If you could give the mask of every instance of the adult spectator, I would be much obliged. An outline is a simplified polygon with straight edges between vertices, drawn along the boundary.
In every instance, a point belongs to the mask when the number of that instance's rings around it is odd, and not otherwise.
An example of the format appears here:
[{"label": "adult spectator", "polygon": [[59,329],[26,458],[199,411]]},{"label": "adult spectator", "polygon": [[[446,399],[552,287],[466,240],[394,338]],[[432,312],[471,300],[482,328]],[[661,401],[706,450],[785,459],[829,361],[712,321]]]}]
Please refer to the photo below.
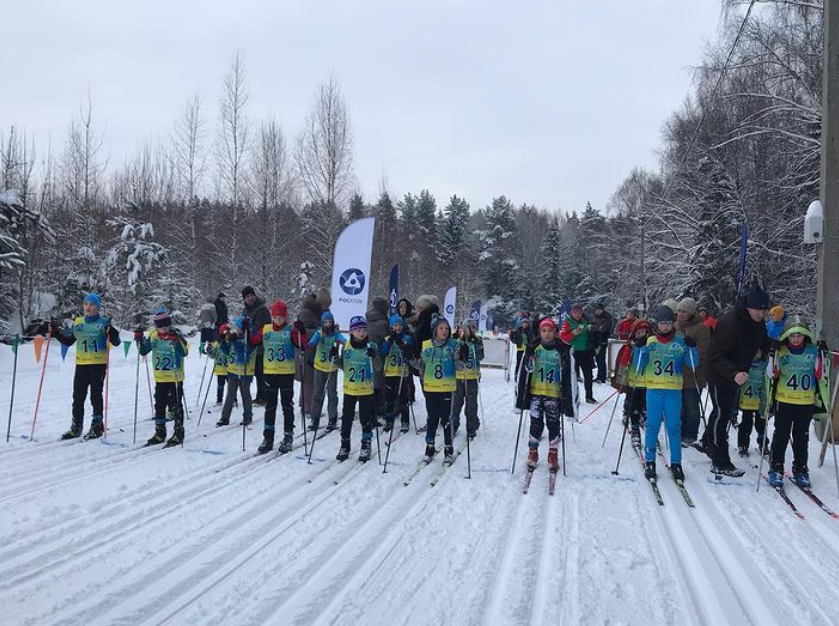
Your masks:
[{"label": "adult spectator", "polygon": [[702,320],[703,324],[707,327],[713,332],[716,328],[719,320],[710,314],[707,308],[703,307],[699,309],[699,315]]},{"label": "adult spectator", "polygon": [[[257,331],[261,330],[264,326],[271,323],[271,314],[264,300],[256,295],[252,286],[247,286],[242,289],[243,305],[243,309],[242,314],[250,318],[251,322],[251,328]],[[264,389],[264,381],[262,361],[263,349],[261,343],[257,348],[255,371],[257,390],[256,396],[253,401],[253,405],[265,406],[266,401]]]},{"label": "adult spectator", "polygon": [[217,314],[217,318],[216,322],[219,327],[224,324],[230,324],[228,309],[226,302],[227,296],[224,292],[220,292],[217,297],[214,303]]},{"label": "adult spectator", "polygon": [[[373,299],[371,308],[365,313],[368,326],[368,334],[369,340],[376,343],[380,350],[385,339],[389,334],[389,302],[386,298],[377,297]],[[375,412],[383,417],[386,407],[384,399],[385,385],[383,368],[373,368],[374,382]]]},{"label": "adult spectator", "polygon": [[594,364],[593,351],[590,344],[591,340],[591,326],[584,316],[582,305],[576,304],[571,306],[570,315],[563,322],[559,338],[574,349],[573,356],[576,363],[583,373],[586,398],[586,403],[596,404],[593,394],[593,368]]},{"label": "adult spectator", "polygon": [[218,319],[217,307],[212,297],[208,297],[206,302],[201,306],[199,313],[200,341],[202,345],[211,343],[215,341],[215,337]]},{"label": "adult spectator", "polygon": [[777,341],[782,333],[787,316],[782,305],[774,305],[769,311],[769,318],[767,322],[767,332],[770,338]]},{"label": "adult spectator", "polygon": [[296,362],[296,380],[301,381],[302,389],[298,403],[304,415],[311,416],[311,407],[314,391],[314,356],[315,348],[308,347],[309,340],[320,326],[322,313],[331,307],[332,301],[330,292],[325,289],[321,289],[316,293],[308,294],[303,300],[297,319],[303,326],[302,330],[306,347],[302,351],[298,351],[298,358]]},{"label": "adult spectator", "polygon": [[686,337],[692,338],[698,348],[699,362],[692,368],[684,368],[683,373],[681,436],[682,447],[690,447],[695,443],[698,437],[698,432],[701,415],[701,391],[706,385],[705,362],[711,339],[711,333],[698,316],[697,303],[693,298],[687,297],[679,302],[677,310],[676,329]]},{"label": "adult spectator", "polygon": [[603,302],[598,302],[595,307],[595,314],[592,326],[592,347],[596,354],[597,374],[595,381],[602,384],[606,382],[607,376],[607,363],[608,341],[612,334],[615,322],[614,317],[606,311],[605,306]]},{"label": "adult spectator", "polygon": [[768,294],[756,285],[745,297],[739,298],[734,307],[727,310],[721,317],[711,338],[705,368],[712,404],[712,410],[699,449],[707,454],[712,460],[712,469],[715,473],[739,478],[744,472],[734,466],[730,460],[728,438],[728,427],[731,419],[735,414],[740,386],[748,382],[751,364],[758,350],[768,355],[769,343],[765,321],[766,314],[770,304]]},{"label": "adult spectator", "polygon": [[414,323],[414,341],[415,355],[418,359],[422,348],[422,343],[432,338],[431,323],[431,318],[433,314],[440,315],[439,301],[437,297],[432,295],[422,295],[416,300],[415,307],[417,311],[416,319]]},{"label": "adult spectator", "polygon": [[535,340],[536,335],[532,328],[529,315],[526,313],[522,313],[515,318],[514,323],[514,328],[509,335],[510,342],[515,346],[516,352],[515,380],[518,380],[522,360],[525,354],[526,348]]},{"label": "adult spectator", "polygon": [[625,316],[617,326],[616,331],[616,335],[619,340],[626,341],[630,339],[633,324],[637,318],[637,312],[635,308],[631,308],[626,311]]}]

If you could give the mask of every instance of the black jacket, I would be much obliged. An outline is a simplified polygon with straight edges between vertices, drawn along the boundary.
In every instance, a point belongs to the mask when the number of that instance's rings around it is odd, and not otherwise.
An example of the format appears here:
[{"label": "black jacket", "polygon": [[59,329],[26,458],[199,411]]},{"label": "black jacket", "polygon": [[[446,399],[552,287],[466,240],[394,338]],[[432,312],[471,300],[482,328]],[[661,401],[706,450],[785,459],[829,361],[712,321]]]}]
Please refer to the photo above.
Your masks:
[{"label": "black jacket", "polygon": [[216,308],[217,316],[217,325],[220,326],[223,324],[229,324],[229,316],[227,304],[218,297],[214,302]]},{"label": "black jacket", "polygon": [[739,372],[748,372],[758,350],[762,350],[764,354],[768,354],[769,340],[764,321],[754,322],[746,309],[745,297],[738,299],[734,307],[727,310],[720,318],[716,328],[712,335],[706,358],[705,369],[706,376],[709,382],[718,384],[724,382],[733,383],[735,375]]},{"label": "black jacket", "polygon": [[[575,415],[572,385],[570,357],[570,346],[556,338],[555,343],[560,353],[561,383],[561,414],[572,417]],[[530,408],[531,398],[529,387],[530,375],[525,369],[525,365],[541,341],[537,340],[528,345],[523,356],[522,367],[518,380],[518,390],[516,398],[516,409],[525,410]]]},{"label": "black jacket", "polygon": [[[271,323],[271,314],[264,300],[260,297],[256,297],[253,306],[249,307],[243,303],[243,315],[248,316],[251,321],[251,327],[254,332],[260,332],[265,325]],[[260,357],[263,352],[263,347],[261,343],[257,348],[257,353]]]},{"label": "black jacket", "polygon": [[421,311],[418,315],[416,321],[414,335],[414,341],[415,357],[418,358],[422,350],[422,346],[423,342],[432,338],[431,327],[431,318],[433,313],[439,315],[439,307],[434,304],[427,309]]}]

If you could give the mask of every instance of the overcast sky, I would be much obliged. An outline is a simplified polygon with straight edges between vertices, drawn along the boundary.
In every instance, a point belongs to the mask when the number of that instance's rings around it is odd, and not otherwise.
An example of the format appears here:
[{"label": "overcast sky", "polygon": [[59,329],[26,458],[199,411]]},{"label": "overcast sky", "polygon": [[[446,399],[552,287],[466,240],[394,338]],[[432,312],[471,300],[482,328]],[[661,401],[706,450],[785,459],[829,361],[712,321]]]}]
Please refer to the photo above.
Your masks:
[{"label": "overcast sky", "polygon": [[53,145],[62,143],[67,123],[90,88],[112,164],[120,161],[144,141],[165,139],[175,118],[193,92],[202,95],[208,120],[215,123],[221,77],[237,49],[243,53],[247,68],[252,120],[272,113],[281,122],[289,140],[299,130],[317,86],[335,72],[350,108],[355,138],[356,175],[366,201],[374,201],[384,175],[393,194],[430,189],[442,206],[454,192],[480,208],[502,192],[517,203],[526,202],[550,209],[579,210],[588,199],[599,209],[635,164],[655,168],[663,123],[687,96],[705,44],[718,36],[720,0],[317,0],[205,0],[198,2],[139,0],[28,1],[2,0],[5,26],[0,46],[0,123],[5,131],[12,122],[35,134],[40,148],[51,135]]}]

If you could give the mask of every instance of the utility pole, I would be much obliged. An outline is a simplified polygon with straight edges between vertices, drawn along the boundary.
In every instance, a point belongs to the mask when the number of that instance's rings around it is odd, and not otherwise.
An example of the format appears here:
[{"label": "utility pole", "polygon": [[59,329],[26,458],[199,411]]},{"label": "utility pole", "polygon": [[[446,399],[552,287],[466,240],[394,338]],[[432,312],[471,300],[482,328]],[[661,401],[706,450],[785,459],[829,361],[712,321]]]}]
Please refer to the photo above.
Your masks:
[{"label": "utility pole", "polygon": [[824,337],[832,349],[839,349],[839,0],[825,0],[824,5],[824,51],[822,121],[821,184],[820,197],[824,212],[823,237],[820,253],[818,279],[818,301],[817,316],[822,321]]}]

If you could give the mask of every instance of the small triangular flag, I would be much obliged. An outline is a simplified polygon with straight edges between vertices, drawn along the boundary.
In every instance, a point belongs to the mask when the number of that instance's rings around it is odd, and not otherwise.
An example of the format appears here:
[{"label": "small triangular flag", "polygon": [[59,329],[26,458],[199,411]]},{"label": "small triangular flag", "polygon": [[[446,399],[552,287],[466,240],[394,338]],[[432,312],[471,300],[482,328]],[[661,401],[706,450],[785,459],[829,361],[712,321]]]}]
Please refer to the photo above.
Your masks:
[{"label": "small triangular flag", "polygon": [[60,345],[61,350],[61,354],[62,362],[64,362],[66,357],[67,351],[68,353],[69,348],[67,345],[63,344]]},{"label": "small triangular flag", "polygon": [[33,339],[33,343],[36,361],[36,363],[40,363],[41,354],[44,341],[44,337],[41,335],[36,335]]},{"label": "small triangular flag", "polygon": [[19,335],[15,335],[12,340],[11,346],[14,353],[17,354],[18,347],[20,340],[20,339]]},{"label": "small triangular flag", "polygon": [[131,348],[131,342],[125,341],[123,342],[125,357],[127,358]]}]

